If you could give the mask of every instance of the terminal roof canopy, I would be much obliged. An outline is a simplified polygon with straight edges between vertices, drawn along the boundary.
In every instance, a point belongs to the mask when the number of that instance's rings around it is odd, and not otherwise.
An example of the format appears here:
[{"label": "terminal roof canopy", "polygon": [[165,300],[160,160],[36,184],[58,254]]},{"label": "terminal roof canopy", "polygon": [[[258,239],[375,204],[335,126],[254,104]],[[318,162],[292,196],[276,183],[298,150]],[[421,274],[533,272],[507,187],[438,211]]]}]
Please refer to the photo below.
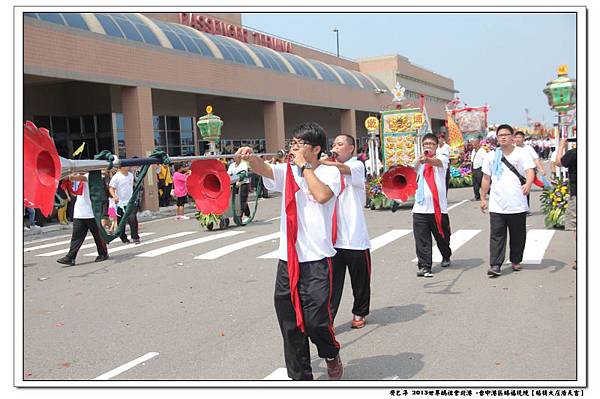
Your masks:
[{"label": "terminal roof canopy", "polygon": [[386,85],[376,78],[355,70],[351,70],[335,65],[330,65],[317,60],[307,59],[294,54],[278,52],[266,47],[244,43],[228,37],[208,34],[183,25],[155,20],[138,13],[99,13],[25,13],[26,17],[109,36],[129,41],[133,41],[198,55],[256,67],[267,68],[282,73],[289,73],[306,78],[326,81],[368,91],[387,90]]}]

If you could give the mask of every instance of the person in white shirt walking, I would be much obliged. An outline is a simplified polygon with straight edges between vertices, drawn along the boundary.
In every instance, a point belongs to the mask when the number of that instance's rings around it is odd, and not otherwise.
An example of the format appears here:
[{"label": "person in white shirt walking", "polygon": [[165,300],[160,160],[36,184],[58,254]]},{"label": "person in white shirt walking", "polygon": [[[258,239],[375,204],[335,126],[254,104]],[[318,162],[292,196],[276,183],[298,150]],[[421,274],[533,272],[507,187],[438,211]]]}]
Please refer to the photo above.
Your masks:
[{"label": "person in white shirt walking", "polygon": [[488,153],[484,160],[482,168],[484,175],[481,190],[481,209],[484,214],[488,207],[487,195],[491,188],[489,202],[490,224],[490,268],[487,273],[489,277],[496,277],[501,275],[501,266],[504,262],[507,237],[507,229],[510,236],[510,253],[509,257],[512,269],[516,271],[521,270],[521,264],[526,241],[526,214],[529,209],[526,198],[534,179],[534,162],[525,149],[513,145],[514,129],[509,125],[499,125],[497,132],[498,146],[494,152]]},{"label": "person in white shirt walking", "polygon": [[436,151],[438,140],[434,134],[425,134],[422,139],[423,155],[416,159],[414,166],[418,176],[417,180],[418,186],[412,211],[413,227],[418,263],[417,277],[433,277],[432,271],[432,233],[436,241],[437,246],[442,256],[441,267],[450,267],[450,259],[452,252],[450,246],[450,223],[447,210],[446,187],[445,178],[448,167],[449,161],[444,152]]},{"label": "person in white shirt walking", "polygon": [[[250,217],[250,209],[248,205],[249,186],[250,186],[248,177],[244,178],[244,179],[237,181],[234,190],[236,191],[232,195],[237,194],[237,190],[239,190],[240,196],[241,213],[247,217]],[[230,177],[236,176],[238,173],[245,172],[248,176],[248,163],[242,160],[240,156],[236,156],[233,160],[229,166],[227,172]]]},{"label": "person in white shirt walking", "polygon": [[336,197],[340,194],[341,176],[337,168],[321,164],[319,158],[327,146],[327,139],[322,127],[312,121],[300,125],[294,129],[290,153],[293,157],[293,166],[289,163],[270,166],[253,154],[252,147],[242,147],[236,153],[249,162],[252,171],[264,177],[264,185],[270,190],[284,193],[281,205],[279,259],[276,275],[274,299],[275,308],[284,344],[284,354],[288,377],[294,380],[313,380],[308,338],[317,346],[318,356],[325,359],[329,378],[334,380],[341,379],[344,372],[339,353],[340,345],[335,337],[330,306],[332,277],[332,258],[336,252],[332,243],[332,222]]},{"label": "person in white shirt walking", "polygon": [[[440,153],[446,156],[449,162],[450,156],[450,147],[446,141],[446,136],[445,132],[441,130],[438,134],[437,139],[438,137],[438,146],[435,153]],[[450,179],[450,170],[449,165],[446,170],[445,183],[445,189],[446,197],[448,192]]]},{"label": "person in white shirt walking", "polygon": [[93,213],[90,196],[88,182],[88,174],[76,175],[70,177],[70,181],[76,181],[84,185],[82,194],[76,196],[73,217],[73,226],[72,235],[69,252],[63,257],[56,260],[59,263],[71,266],[75,265],[75,259],[80,248],[85,240],[88,230],[91,232],[97,249],[98,255],[94,262],[100,262],[108,259],[108,255],[107,246],[101,235]]},{"label": "person in white shirt walking", "polygon": [[[514,145],[521,148],[525,149],[532,159],[537,169],[538,173],[545,177],[546,177],[546,173],[542,164],[540,160],[540,156],[532,146],[524,144],[525,136],[524,132],[520,131],[516,131],[513,137]],[[529,207],[530,201],[530,193],[527,196],[527,203]],[[528,216],[532,214],[528,210],[527,214]],[[534,179],[535,181],[535,174]]]},{"label": "person in white shirt walking", "polygon": [[[128,167],[123,166],[118,168],[119,170],[111,179],[109,185],[109,190],[117,208],[118,224],[124,215],[126,207],[133,194],[134,179],[134,175],[130,172]],[[134,209],[127,221],[130,227],[133,243],[140,244],[140,238],[138,234],[138,222],[136,209]],[[128,238],[124,227],[119,239],[124,243],[132,242]],[[131,205],[135,208],[135,204]]]},{"label": "person in white shirt walking", "polygon": [[351,328],[362,328],[366,325],[365,316],[369,315],[370,301],[370,283],[371,269],[370,242],[363,209],[365,205],[365,168],[362,162],[353,156],[355,149],[355,139],[351,135],[341,134],[335,138],[332,148],[332,153],[336,154],[335,161],[321,161],[322,164],[334,166],[338,168],[342,176],[343,182],[340,194],[336,203],[334,222],[334,233],[332,239],[337,253],[333,258],[333,277],[331,307],[334,321],[340,304],[347,267],[350,275],[354,301],[352,310],[353,316],[351,323]]},{"label": "person in white shirt walking", "polygon": [[474,200],[479,202],[480,198],[480,189],[483,176],[482,169],[481,171],[483,160],[488,152],[484,149],[481,145],[479,136],[470,140],[473,150],[472,148],[470,159],[472,167],[472,179],[474,195]]}]

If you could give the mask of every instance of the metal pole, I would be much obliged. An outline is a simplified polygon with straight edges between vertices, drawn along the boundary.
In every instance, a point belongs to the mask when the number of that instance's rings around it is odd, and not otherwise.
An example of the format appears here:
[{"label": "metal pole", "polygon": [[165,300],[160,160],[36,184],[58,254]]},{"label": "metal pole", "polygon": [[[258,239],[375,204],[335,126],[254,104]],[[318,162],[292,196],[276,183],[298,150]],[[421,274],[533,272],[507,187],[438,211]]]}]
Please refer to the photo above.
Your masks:
[{"label": "metal pole", "polygon": [[337,56],[339,59],[339,31],[336,27],[335,29],[334,27],[333,32],[337,33],[336,34],[336,40]]}]

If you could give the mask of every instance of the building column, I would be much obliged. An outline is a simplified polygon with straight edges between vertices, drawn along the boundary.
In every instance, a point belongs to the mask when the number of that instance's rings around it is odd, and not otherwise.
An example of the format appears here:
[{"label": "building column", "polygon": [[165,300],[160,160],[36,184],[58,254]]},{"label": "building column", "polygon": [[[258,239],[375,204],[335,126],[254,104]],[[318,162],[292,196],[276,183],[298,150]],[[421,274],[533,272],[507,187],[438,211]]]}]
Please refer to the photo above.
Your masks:
[{"label": "building column", "polygon": [[356,111],[353,109],[347,109],[345,110],[341,110],[340,117],[340,122],[341,134],[347,134],[352,136],[356,140],[357,136],[356,127]]},{"label": "building column", "polygon": [[[125,140],[128,159],[134,156],[143,157],[148,156],[154,150],[152,97],[151,88],[147,87],[122,87],[121,93],[122,107],[125,131]],[[146,175],[144,187],[144,196],[141,208],[145,210],[157,211],[159,209],[158,204],[158,191],[156,183],[156,178],[153,166]]]},{"label": "building column", "polygon": [[281,101],[272,102],[266,103],[264,107],[264,126],[265,130],[266,152],[275,152],[279,150],[284,149],[285,143],[284,107]]}]

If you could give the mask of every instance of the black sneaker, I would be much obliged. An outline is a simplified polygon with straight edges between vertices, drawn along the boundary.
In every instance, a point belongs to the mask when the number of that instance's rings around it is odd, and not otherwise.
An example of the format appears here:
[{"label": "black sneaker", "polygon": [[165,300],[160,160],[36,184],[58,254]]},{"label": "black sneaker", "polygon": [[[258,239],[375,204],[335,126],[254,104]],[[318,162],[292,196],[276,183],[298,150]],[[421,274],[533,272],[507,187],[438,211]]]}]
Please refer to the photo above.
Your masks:
[{"label": "black sneaker", "polygon": [[122,243],[127,244],[127,243],[131,243],[131,241],[127,238],[123,239],[121,239]]},{"label": "black sneaker", "polygon": [[141,242],[139,238],[135,239],[133,239],[133,243],[136,244],[140,244]]},{"label": "black sneaker", "polygon": [[489,270],[487,271],[487,275],[490,277],[496,277],[501,275],[500,265],[494,265],[496,266],[491,266]]},{"label": "black sneaker", "polygon": [[449,267],[451,263],[450,260],[451,259],[443,259],[440,265],[445,268],[445,267]]},{"label": "black sneaker", "polygon": [[101,262],[108,259],[109,257],[109,255],[107,254],[105,255],[100,255],[96,257],[95,262]]},{"label": "black sneaker", "polygon": [[66,256],[56,260],[59,263],[70,266],[74,266],[75,264],[75,263],[74,259],[71,259]]},{"label": "black sneaker", "polygon": [[431,268],[421,267],[418,268],[417,275],[419,277],[433,277],[433,275],[431,272]]}]

